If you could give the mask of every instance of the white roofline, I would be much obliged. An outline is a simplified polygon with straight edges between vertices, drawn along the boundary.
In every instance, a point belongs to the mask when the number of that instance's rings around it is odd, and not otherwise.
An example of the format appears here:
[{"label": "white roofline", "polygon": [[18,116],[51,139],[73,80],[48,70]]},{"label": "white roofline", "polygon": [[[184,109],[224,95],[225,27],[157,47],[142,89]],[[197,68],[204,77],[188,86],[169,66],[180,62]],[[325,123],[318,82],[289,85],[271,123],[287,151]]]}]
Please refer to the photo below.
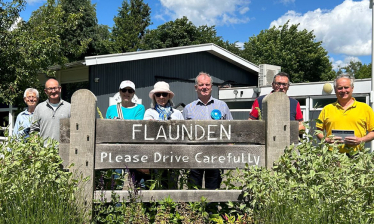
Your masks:
[{"label": "white roofline", "polygon": [[130,61],[161,57],[192,53],[201,52],[207,51],[208,52],[231,63],[236,64],[244,68],[244,69],[254,71],[258,73],[260,68],[256,65],[232,53],[227,50],[216,45],[211,43],[206,44],[194,45],[178,47],[150,50],[124,53],[104,55],[94,56],[85,57],[86,66],[112,63]]}]

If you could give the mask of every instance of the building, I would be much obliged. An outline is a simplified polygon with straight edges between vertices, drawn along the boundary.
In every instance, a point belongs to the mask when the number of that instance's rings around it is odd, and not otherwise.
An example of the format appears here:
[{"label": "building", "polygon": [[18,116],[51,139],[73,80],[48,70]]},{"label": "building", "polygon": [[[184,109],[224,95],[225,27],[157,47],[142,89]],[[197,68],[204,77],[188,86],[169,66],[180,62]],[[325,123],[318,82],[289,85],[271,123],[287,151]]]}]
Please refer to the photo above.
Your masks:
[{"label": "building", "polygon": [[[212,93],[213,97],[218,98],[218,86],[224,85],[240,87],[241,86],[257,86],[258,80],[259,66],[252,63],[214,44],[202,44],[189,46],[134,52],[96,56],[86,57],[84,61],[71,63],[62,68],[56,65],[50,69],[56,70],[56,78],[59,80],[62,87],[62,99],[70,101],[71,96],[76,89],[86,88],[90,90],[98,97],[97,106],[104,116],[112,98],[118,91],[119,84],[124,80],[132,80],[136,85],[136,94],[138,98],[146,108],[149,108],[151,101],[147,95],[157,81],[165,81],[169,83],[171,90],[175,92],[175,96],[173,99],[175,105],[185,105],[198,98],[194,89],[195,79],[199,72],[203,71],[208,73],[213,77],[214,85]],[[3,126],[9,126],[11,133],[16,115],[14,112],[17,108],[10,106],[0,109],[0,116],[7,120]],[[43,85],[46,77],[42,75],[38,78]]]}]

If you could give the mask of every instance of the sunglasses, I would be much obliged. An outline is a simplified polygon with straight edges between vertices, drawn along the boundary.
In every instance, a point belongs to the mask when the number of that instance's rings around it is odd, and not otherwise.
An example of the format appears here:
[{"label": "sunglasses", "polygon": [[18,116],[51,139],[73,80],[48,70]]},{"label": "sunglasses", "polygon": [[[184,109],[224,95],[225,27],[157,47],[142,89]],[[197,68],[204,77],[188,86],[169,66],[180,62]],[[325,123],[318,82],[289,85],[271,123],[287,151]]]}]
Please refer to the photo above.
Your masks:
[{"label": "sunglasses", "polygon": [[119,90],[123,93],[126,93],[127,92],[131,94],[135,92],[135,90],[131,89],[123,89]]},{"label": "sunglasses", "polygon": [[166,97],[170,94],[168,93],[165,92],[161,93],[155,93],[156,98],[157,97],[161,97],[161,95],[164,97]]}]

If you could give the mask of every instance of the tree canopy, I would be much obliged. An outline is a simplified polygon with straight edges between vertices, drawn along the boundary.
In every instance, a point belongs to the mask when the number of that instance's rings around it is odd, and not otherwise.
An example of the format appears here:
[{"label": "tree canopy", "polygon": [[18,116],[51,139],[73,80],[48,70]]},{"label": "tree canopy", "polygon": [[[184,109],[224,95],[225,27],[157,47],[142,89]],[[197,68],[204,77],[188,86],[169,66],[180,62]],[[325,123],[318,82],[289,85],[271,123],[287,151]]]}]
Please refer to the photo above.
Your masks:
[{"label": "tree canopy", "polygon": [[350,62],[347,66],[339,68],[339,69],[337,72],[338,75],[344,73],[345,73],[349,74],[355,77],[355,79],[358,79],[371,78],[371,68],[372,64],[371,63],[367,65],[365,64],[363,64],[359,61],[350,61]]},{"label": "tree canopy", "polygon": [[309,82],[327,80],[333,79],[335,75],[328,57],[327,52],[321,45],[323,43],[315,41],[315,37],[312,31],[310,33],[306,30],[298,30],[299,24],[289,26],[288,22],[282,26],[276,27],[275,26],[267,30],[263,30],[256,36],[250,37],[248,41],[244,43],[244,49],[241,55],[244,58],[256,64],[270,64],[282,66],[282,71],[289,73],[291,77],[291,82]]},{"label": "tree canopy", "polygon": [[8,104],[14,102],[15,98],[19,95],[19,89],[26,85],[34,82],[33,78],[30,78],[35,70],[32,63],[24,55],[28,53],[27,48],[28,46],[24,44],[27,39],[22,33],[23,33],[22,27],[23,23],[19,21],[19,14],[24,8],[27,2],[23,0],[17,0],[10,2],[4,2],[0,0],[0,81],[0,102]]},{"label": "tree canopy", "polygon": [[140,43],[142,39],[145,34],[146,29],[151,23],[151,19],[150,17],[151,11],[150,7],[141,0],[131,0],[129,1],[125,0],[122,3],[122,7],[118,11],[118,15],[113,18],[115,23],[112,32],[112,36],[114,44],[114,52],[117,53],[137,51],[140,47]]},{"label": "tree canopy", "polygon": [[142,48],[144,50],[166,48],[193,45],[205,43],[222,43],[222,38],[217,35],[216,31],[214,26],[207,26],[205,25],[196,27],[188,18],[184,16],[183,18],[177,19],[174,21],[167,22],[157,27],[158,29],[148,30],[145,36],[144,36]]}]

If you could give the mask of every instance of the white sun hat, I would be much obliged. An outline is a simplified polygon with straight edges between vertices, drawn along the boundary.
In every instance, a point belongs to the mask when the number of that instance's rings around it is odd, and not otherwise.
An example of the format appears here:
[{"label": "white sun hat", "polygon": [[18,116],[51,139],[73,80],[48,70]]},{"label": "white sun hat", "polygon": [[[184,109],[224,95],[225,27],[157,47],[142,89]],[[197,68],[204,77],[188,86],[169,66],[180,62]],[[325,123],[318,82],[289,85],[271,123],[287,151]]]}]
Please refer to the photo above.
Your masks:
[{"label": "white sun hat", "polygon": [[161,81],[157,82],[154,86],[154,89],[149,92],[149,96],[152,100],[153,98],[154,93],[162,92],[166,92],[170,94],[170,98],[171,100],[174,96],[174,93],[170,90],[169,85],[169,84],[163,81]]}]

